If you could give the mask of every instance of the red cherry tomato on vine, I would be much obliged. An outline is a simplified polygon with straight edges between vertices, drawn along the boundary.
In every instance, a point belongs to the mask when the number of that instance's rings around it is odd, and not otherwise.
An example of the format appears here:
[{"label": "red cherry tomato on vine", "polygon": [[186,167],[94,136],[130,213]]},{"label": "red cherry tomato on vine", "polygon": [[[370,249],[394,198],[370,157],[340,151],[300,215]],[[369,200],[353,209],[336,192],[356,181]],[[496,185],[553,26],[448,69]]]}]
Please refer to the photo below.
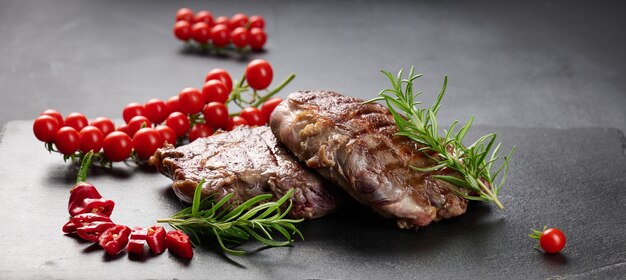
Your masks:
[{"label": "red cherry tomato on vine", "polygon": [[67,126],[73,127],[76,131],[80,131],[83,128],[89,124],[87,119],[84,115],[80,113],[75,112],[67,115],[64,122],[64,125]]},{"label": "red cherry tomato on vine", "polygon": [[190,130],[189,135],[189,141],[192,142],[199,138],[204,138],[210,136],[213,132],[211,128],[207,125],[206,124],[198,123],[193,126]]},{"label": "red cherry tomato on vine", "polygon": [[562,231],[556,228],[548,228],[542,232],[541,236],[539,240],[540,241],[540,245],[545,252],[550,253],[557,253],[561,251],[564,247],[566,243],[566,238]]},{"label": "red cherry tomato on vine", "polygon": [[237,47],[238,48],[242,48],[248,46],[249,36],[248,30],[244,27],[236,27],[231,33],[231,38],[233,45]]},{"label": "red cherry tomato on vine", "polygon": [[162,139],[163,137],[164,143],[166,142],[172,145],[176,145],[177,136],[176,135],[175,131],[171,128],[165,125],[160,125],[155,128],[155,130],[161,135]]},{"label": "red cherry tomato on vine", "polygon": [[166,103],[167,107],[167,111],[168,113],[166,117],[170,114],[174,112],[182,112],[182,108],[181,110],[180,105],[178,94],[174,96],[170,97]]},{"label": "red cherry tomato on vine", "polygon": [[271,65],[266,61],[261,59],[257,59],[252,61],[247,65],[245,73],[247,82],[250,87],[256,90],[262,90],[267,88],[271,84],[273,77],[273,71]]},{"label": "red cherry tomato on vine", "polygon": [[229,27],[231,30],[235,29],[239,27],[244,27],[246,26],[248,22],[248,16],[242,13],[238,13],[234,15],[233,15],[230,20],[229,23]]},{"label": "red cherry tomato on vine", "polygon": [[145,109],[143,105],[138,103],[130,103],[124,107],[122,114],[124,120],[127,124],[133,117],[138,116],[145,116]]},{"label": "red cherry tomato on vine", "polygon": [[282,101],[282,99],[278,97],[273,97],[263,103],[261,107],[261,111],[263,116],[266,123],[269,123],[269,121],[271,114],[274,110]]},{"label": "red cherry tomato on vine", "polygon": [[152,125],[151,121],[146,117],[144,116],[134,116],[128,123],[128,136],[133,137],[135,133],[143,127],[151,127]]},{"label": "red cherry tomato on vine", "polygon": [[233,86],[231,77],[227,71],[223,69],[217,68],[214,69],[210,71],[209,71],[205,77],[205,82],[212,80],[218,80],[222,82],[226,87],[227,88],[227,92],[229,95],[231,91]]},{"label": "red cherry tomato on vine", "polygon": [[263,29],[259,28],[252,28],[250,31],[249,43],[253,51],[254,50],[261,50],[265,44],[267,40],[267,35]]},{"label": "red cherry tomato on vine", "polygon": [[194,22],[198,23],[199,22],[203,22],[207,24],[210,28],[213,24],[213,16],[211,13],[211,12],[204,10],[197,12],[194,18]]},{"label": "red cherry tomato on vine", "polygon": [[55,138],[56,133],[61,127],[57,119],[49,115],[41,115],[33,122],[33,131],[37,139],[43,142],[53,142]]},{"label": "red cherry tomato on vine", "polygon": [[177,137],[181,137],[184,136],[189,129],[189,125],[190,125],[188,117],[184,114],[179,112],[175,112],[170,114],[166,120],[166,125],[172,129],[176,134]]},{"label": "red cherry tomato on vine", "polygon": [[249,18],[249,22],[248,29],[257,28],[263,29],[265,26],[265,22],[263,17],[262,16],[254,15]]},{"label": "red cherry tomato on vine", "polygon": [[221,81],[217,80],[209,80],[203,85],[202,90],[202,94],[205,105],[207,103],[213,102],[226,103],[229,96],[229,92],[226,87]]},{"label": "red cherry tomato on vine", "polygon": [[143,159],[147,159],[154,154],[157,149],[163,147],[164,140],[160,133],[156,129],[145,127],[136,132],[132,139],[133,143],[133,147],[139,158]]},{"label": "red cherry tomato on vine", "polygon": [[111,161],[116,162],[122,161],[126,159],[130,156],[132,151],[133,145],[132,141],[129,135],[123,132],[119,131],[115,131],[106,136],[103,141],[103,150],[105,157]]},{"label": "red cherry tomato on vine", "polygon": [[198,22],[193,25],[191,30],[192,34],[192,38],[197,42],[203,44],[207,43],[210,39],[210,28],[208,24],[203,22]]},{"label": "red cherry tomato on vine", "polygon": [[152,123],[156,124],[160,124],[166,119],[169,114],[168,107],[165,102],[159,99],[151,99],[146,102],[144,106],[145,110],[145,115]]},{"label": "red cherry tomato on vine", "polygon": [[101,149],[103,140],[105,136],[97,127],[93,126],[85,126],[79,133],[79,150],[84,153],[91,151],[98,153]]},{"label": "red cherry tomato on vine", "polygon": [[119,126],[118,126],[116,130],[117,131],[122,132],[128,135],[130,135],[130,132],[127,124],[123,124]]},{"label": "red cherry tomato on vine", "polygon": [[232,130],[236,127],[241,125],[245,125],[245,126],[249,125],[247,121],[243,118],[239,116],[235,116],[233,117],[228,119],[228,123],[226,129],[227,131],[231,131]]},{"label": "red cherry tomato on vine", "polygon": [[39,115],[47,115],[52,117],[56,119],[61,127],[64,126],[64,121],[63,117],[58,111],[50,109],[44,111]]},{"label": "red cherry tomato on vine", "polygon": [[265,121],[262,113],[258,108],[252,107],[248,107],[241,111],[242,112],[238,115],[242,118],[245,119],[247,123],[251,126],[261,126],[265,125]]},{"label": "red cherry tomato on vine", "polygon": [[214,26],[219,25],[223,25],[227,27],[228,27],[230,21],[228,17],[224,16],[220,16],[216,18],[215,18],[213,27]]},{"label": "red cherry tomato on vine", "polygon": [[210,32],[210,36],[213,43],[216,47],[223,47],[227,46],[230,41],[230,32],[227,26],[225,25],[219,24],[211,28]]},{"label": "red cherry tomato on vine", "polygon": [[65,155],[70,155],[76,152],[79,148],[80,144],[79,140],[80,136],[78,131],[72,127],[66,126],[59,129],[56,133],[54,139],[54,144],[59,152]]},{"label": "red cherry tomato on vine", "polygon": [[194,17],[194,13],[192,9],[186,8],[182,8],[178,10],[176,14],[176,21],[186,21],[190,23],[193,23]]},{"label": "red cherry tomato on vine", "polygon": [[174,24],[173,30],[175,37],[182,41],[188,41],[192,36],[191,25],[189,22],[185,21],[179,21]]},{"label": "red cherry tomato on vine", "polygon": [[204,119],[206,124],[213,128],[217,128],[226,129],[228,125],[229,119],[228,109],[225,104],[218,102],[211,102],[206,105],[203,110]]},{"label": "red cherry tomato on vine", "polygon": [[98,117],[92,121],[90,125],[93,126],[97,127],[103,134],[105,136],[114,131],[115,131],[115,126],[113,122],[113,121],[108,118],[104,117]]},{"label": "red cherry tomato on vine", "polygon": [[179,100],[180,106],[184,113],[191,114],[195,114],[201,111],[205,103],[204,98],[202,94],[198,89],[192,88],[185,88],[180,92],[179,96]]}]

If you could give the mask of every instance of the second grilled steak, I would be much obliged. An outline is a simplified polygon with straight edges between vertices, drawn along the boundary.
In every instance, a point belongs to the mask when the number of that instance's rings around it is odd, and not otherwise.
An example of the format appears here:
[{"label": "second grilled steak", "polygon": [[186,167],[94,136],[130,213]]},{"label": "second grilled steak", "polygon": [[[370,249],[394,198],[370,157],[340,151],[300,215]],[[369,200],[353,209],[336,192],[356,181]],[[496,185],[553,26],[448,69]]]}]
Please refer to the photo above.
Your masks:
[{"label": "second grilled steak", "polygon": [[341,187],[354,198],[384,216],[395,218],[400,228],[415,228],[427,225],[431,222],[460,215],[466,211],[467,201],[454,193],[448,183],[432,179],[431,174],[413,171],[409,166],[426,167],[433,166],[434,162],[418,150],[418,146],[407,138],[395,135],[397,128],[393,119],[387,108],[379,104],[364,104],[362,100],[327,91],[306,91],[293,93],[274,110],[270,120],[270,126],[278,139],[283,143],[302,161],[325,177]]},{"label": "second grilled steak", "polygon": [[198,139],[189,145],[177,147],[160,148],[150,160],[160,172],[171,178],[174,182],[172,186],[178,197],[187,202],[192,201],[196,185],[205,177],[205,183],[202,190],[203,197],[214,193],[219,200],[229,193],[234,193],[233,199],[237,204],[260,194],[271,193],[276,200],[293,188],[295,192],[292,198],[293,206],[290,216],[298,218],[317,218],[333,211],[336,205],[335,197],[327,188],[330,183],[298,162],[296,158],[279,143],[268,127],[249,128],[240,126],[232,131]]}]

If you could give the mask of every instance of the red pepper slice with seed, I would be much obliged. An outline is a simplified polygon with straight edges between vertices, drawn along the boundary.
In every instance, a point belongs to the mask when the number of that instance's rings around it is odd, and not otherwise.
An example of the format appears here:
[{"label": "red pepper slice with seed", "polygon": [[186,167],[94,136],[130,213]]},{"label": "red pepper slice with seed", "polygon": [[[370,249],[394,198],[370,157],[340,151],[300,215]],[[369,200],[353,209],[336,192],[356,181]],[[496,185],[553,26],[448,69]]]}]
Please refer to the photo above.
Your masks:
[{"label": "red pepper slice with seed", "polygon": [[68,211],[71,216],[75,216],[84,213],[99,213],[110,216],[116,203],[111,200],[105,200],[93,185],[84,182],[76,185],[73,189],[71,193],[68,205]]},{"label": "red pepper slice with seed", "polygon": [[148,230],[143,228],[135,228],[133,229],[132,229],[128,243],[127,250],[129,253],[136,254],[142,254],[143,252],[144,244],[145,246]]},{"label": "red pepper slice with seed", "polygon": [[149,247],[153,254],[158,254],[163,253],[167,247],[166,240],[166,234],[165,229],[161,226],[152,226],[147,229],[147,236],[146,240]]},{"label": "red pepper slice with seed", "polygon": [[83,238],[85,240],[94,242],[98,242],[100,236],[107,230],[115,226],[115,224],[111,222],[93,222],[86,226],[78,227],[76,231],[79,237]]},{"label": "red pepper slice with seed", "polygon": [[112,222],[109,216],[97,213],[83,213],[73,217],[64,225],[62,229],[64,233],[72,233],[76,232],[77,228],[81,227],[86,226],[93,222]]},{"label": "red pepper slice with seed", "polygon": [[167,232],[166,237],[166,242],[168,250],[177,256],[183,258],[188,259],[192,258],[193,254],[192,246],[189,240],[188,235],[183,232],[179,230]]},{"label": "red pepper slice with seed", "polygon": [[107,254],[112,255],[116,255],[126,247],[129,241],[129,236],[132,230],[128,227],[123,225],[116,225],[104,231],[98,239],[100,246],[104,249]]}]

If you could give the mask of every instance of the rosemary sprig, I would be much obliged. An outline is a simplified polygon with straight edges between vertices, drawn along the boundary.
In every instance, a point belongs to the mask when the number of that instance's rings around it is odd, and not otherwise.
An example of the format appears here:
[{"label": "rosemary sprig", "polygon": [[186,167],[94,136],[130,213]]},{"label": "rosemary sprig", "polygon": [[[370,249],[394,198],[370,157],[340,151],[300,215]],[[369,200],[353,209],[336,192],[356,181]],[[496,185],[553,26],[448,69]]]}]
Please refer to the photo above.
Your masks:
[{"label": "rosemary sprig", "polygon": [[[292,236],[296,235],[303,239],[301,232],[293,225],[304,220],[302,219],[286,219],[285,217],[291,209],[292,203],[290,199],[294,192],[293,188],[277,201],[267,201],[273,197],[270,193],[256,196],[236,207],[229,207],[227,203],[232,197],[232,192],[219,201],[215,201],[213,195],[201,200],[201,191],[204,179],[196,186],[192,205],[180,211],[169,218],[157,220],[158,223],[168,223],[174,228],[183,231],[189,235],[192,242],[197,248],[203,238],[215,238],[224,252],[235,255],[244,255],[245,251],[231,249],[226,246],[226,242],[240,244],[252,238],[268,246],[284,246],[292,244],[294,240]],[[273,230],[279,233],[285,239],[281,241],[274,241]],[[281,206],[289,199],[289,204],[285,211],[281,210]]]},{"label": "rosemary sprig", "polygon": [[[431,177],[450,183],[456,187],[468,189],[478,195],[467,194],[457,189],[453,189],[457,194],[467,199],[493,202],[501,209],[505,208],[497,198],[507,178],[509,160],[516,148],[514,147],[494,173],[492,170],[493,165],[499,158],[500,143],[495,146],[496,134],[491,133],[481,137],[469,146],[464,146],[462,142],[474,119],[473,115],[458,131],[454,131],[459,122],[455,120],[448,130],[443,130],[444,137],[440,136],[437,116],[447,84],[447,76],[446,76],[441,90],[436,100],[432,106],[425,108],[416,108],[421,102],[415,100],[422,92],[413,92],[413,81],[423,75],[414,73],[414,69],[412,66],[408,78],[403,78],[403,70],[400,70],[395,78],[389,71],[380,70],[390,80],[392,87],[381,91],[378,97],[366,102],[385,101],[398,127],[398,135],[407,137],[423,146],[420,150],[424,152],[437,162],[435,166],[428,168],[410,167],[416,171],[427,172],[438,170],[446,167],[457,171],[461,176],[435,175]],[[494,186],[494,182],[498,175],[502,175],[499,183]]]}]

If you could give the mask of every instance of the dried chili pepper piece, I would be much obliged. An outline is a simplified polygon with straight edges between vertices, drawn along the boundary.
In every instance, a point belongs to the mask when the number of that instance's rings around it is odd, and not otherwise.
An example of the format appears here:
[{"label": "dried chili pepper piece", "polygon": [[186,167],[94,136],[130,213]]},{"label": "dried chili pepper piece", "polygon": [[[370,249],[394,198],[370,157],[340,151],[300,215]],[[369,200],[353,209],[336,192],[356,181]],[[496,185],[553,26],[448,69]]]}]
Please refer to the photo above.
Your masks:
[{"label": "dried chili pepper piece", "polygon": [[192,246],[189,240],[188,235],[183,232],[179,230],[167,232],[166,237],[166,242],[168,250],[177,256],[183,258],[188,259],[192,258],[193,254]]},{"label": "dried chili pepper piece", "polygon": [[122,225],[115,225],[102,233],[98,239],[100,246],[104,249],[107,254],[112,255],[116,255],[126,247],[129,241],[129,236],[132,230],[126,226]]},{"label": "dried chili pepper piece", "polygon": [[94,242],[98,242],[100,236],[107,230],[115,226],[115,224],[111,222],[93,222],[88,225],[77,228],[76,233],[77,231],[78,236],[86,240]]},{"label": "dried chili pepper piece", "polygon": [[149,247],[153,254],[158,254],[163,253],[167,247],[166,240],[166,234],[165,229],[161,226],[152,226],[147,229],[147,235],[146,240]]}]

